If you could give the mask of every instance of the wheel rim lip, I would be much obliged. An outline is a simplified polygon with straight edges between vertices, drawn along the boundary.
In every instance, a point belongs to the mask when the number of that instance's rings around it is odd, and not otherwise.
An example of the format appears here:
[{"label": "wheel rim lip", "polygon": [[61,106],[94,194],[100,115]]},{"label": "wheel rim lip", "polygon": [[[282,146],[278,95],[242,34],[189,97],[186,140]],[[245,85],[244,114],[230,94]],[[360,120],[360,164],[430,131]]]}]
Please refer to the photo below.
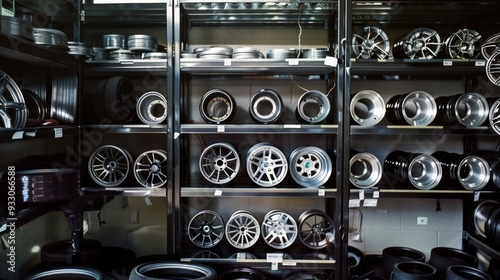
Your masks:
[{"label": "wheel rim lip", "polygon": [[[224,236],[224,222],[222,218],[217,212],[210,210],[205,210],[201,211],[192,218],[188,225],[188,234],[189,238],[193,244],[201,248],[211,248],[218,244],[223,238]],[[223,229],[220,231],[220,235],[219,237],[218,235],[216,240],[211,239],[211,243],[205,246],[202,239],[201,242],[195,242],[197,238],[194,238],[198,236],[192,236],[191,232],[193,227],[191,226],[194,221],[198,222],[197,218],[200,216],[208,215],[206,214],[213,216],[213,217],[212,221],[216,221],[220,223],[220,227]],[[201,232],[202,230],[200,226],[197,229]],[[213,233],[212,228],[211,228],[209,233]],[[207,222],[207,220],[202,220],[203,223]]]},{"label": "wheel rim lip", "polygon": [[[350,110],[351,116],[356,123],[365,126],[372,126],[377,124],[384,118],[386,111],[386,105],[384,100],[380,94],[372,90],[363,90],[354,95],[351,101],[350,106]],[[369,117],[363,118],[357,115],[355,110],[356,106],[361,100],[368,100],[371,104],[373,108],[372,113]]]},{"label": "wheel rim lip", "polygon": [[[367,26],[358,31],[356,35],[360,36],[353,36],[352,41],[352,48],[354,55],[358,58],[372,58],[375,56],[380,59],[383,59],[387,57],[389,53],[391,44],[390,43],[389,38],[385,32],[381,28],[374,26]],[[382,38],[382,42],[387,42],[382,48],[385,53],[381,55],[379,50],[374,54],[375,47],[374,49],[375,44],[371,45],[368,53],[368,57],[365,57],[361,54],[366,53],[367,49],[363,47],[363,43],[369,39],[361,35],[367,35],[372,34],[372,31]],[[362,43],[357,44],[358,38],[360,41],[362,36]],[[361,52],[356,46],[360,46]]]},{"label": "wheel rim lip", "polygon": [[[269,89],[262,89],[254,94],[251,99],[250,104],[250,109],[249,109],[251,116],[256,122],[263,123],[273,123],[277,121],[281,117],[283,109],[283,102],[279,94],[273,90]],[[269,101],[273,107],[270,114],[265,115],[261,114],[258,110],[257,105],[264,100]]]},{"label": "wheel rim lip", "polygon": [[[418,155],[410,162],[408,170],[408,176],[410,183],[414,186],[419,189],[428,190],[432,189],[438,185],[441,179],[442,175],[442,169],[440,164],[438,160],[431,156],[422,154]],[[412,171],[413,167],[417,164],[423,165],[426,170],[424,177],[420,176],[413,176]]]},{"label": "wheel rim lip", "polygon": [[477,205],[474,211],[474,223],[476,231],[483,237],[487,237],[486,236],[485,226],[490,214],[491,214],[494,209],[499,205],[499,203],[493,200],[487,200],[483,201]]},{"label": "wheel rim lip", "polygon": [[[230,122],[234,117],[236,113],[236,103],[233,97],[227,92],[221,89],[212,89],[205,93],[200,103],[199,110],[202,117],[205,121],[209,123],[213,123],[217,124]],[[207,107],[212,101],[218,98],[222,98],[226,104],[227,112],[221,117],[216,117],[210,114]]]},{"label": "wheel rim lip", "polygon": [[[132,269],[134,272],[138,273],[138,276],[145,276],[144,273],[145,273],[160,269],[161,270],[171,270],[173,271],[181,269],[186,270],[193,272],[196,272],[203,275],[201,278],[193,278],[193,280],[200,279],[198,280],[207,279],[204,277],[208,276],[215,275],[215,271],[211,268],[205,265],[199,264],[188,263],[178,262],[151,262],[149,263],[141,264]],[[160,278],[147,277],[153,280],[158,279],[162,279]]]},{"label": "wheel rim lip", "polygon": [[[105,145],[96,150],[90,157],[90,159],[88,163],[88,167],[89,173],[94,182],[104,187],[112,187],[117,186],[123,182],[127,178],[130,168],[132,160],[130,154],[125,150],[116,146],[112,145]],[[126,167],[123,176],[119,179],[113,182],[104,182],[96,173],[93,167],[96,164],[93,164],[96,159],[95,157],[102,152],[107,150],[112,150],[117,152],[125,159]],[[104,157],[103,163],[109,158]],[[102,163],[98,165],[105,169]]]},{"label": "wheel rim lip", "polygon": [[[488,102],[485,97],[477,93],[467,93],[460,96],[457,100],[455,104],[455,114],[456,118],[462,125],[467,126],[479,126],[488,120],[489,114],[489,107]],[[466,107],[471,109],[467,113],[465,117],[461,117],[458,108],[460,105],[464,105]]]},{"label": "wheel rim lip", "polygon": [[[230,244],[234,247],[238,249],[246,249],[252,247],[258,240],[260,236],[261,229],[259,223],[253,214],[248,211],[239,211],[232,214],[230,218],[226,223],[225,232],[226,238]],[[255,235],[251,237],[249,241],[240,243],[232,237],[231,230],[231,226],[234,226],[240,228],[243,226],[247,228],[251,225],[256,226]],[[238,219],[242,218],[242,217],[246,219],[247,222],[244,225],[234,224]]]},{"label": "wheel rim lip", "polygon": [[[328,181],[331,175],[333,169],[331,160],[324,150],[317,147],[311,146],[305,146],[296,148],[290,155],[289,164],[290,176],[300,185],[304,187],[310,187],[314,188],[319,187]],[[304,158],[306,155],[309,159],[313,157],[317,158],[320,166],[319,171],[315,175],[311,176],[302,176],[297,169],[298,161]]]},{"label": "wheel rim lip", "polygon": [[97,270],[92,268],[76,267],[62,267],[60,268],[53,268],[38,272],[35,273],[31,275],[27,278],[32,280],[42,278],[42,279],[48,276],[52,276],[66,274],[78,275],[91,277],[97,280],[99,280],[103,278],[102,273]]},{"label": "wheel rim lip", "polygon": [[[370,153],[365,152],[361,153],[358,153],[350,158],[349,167],[350,171],[354,163],[358,161],[362,161],[364,166],[368,163],[371,167],[371,172],[368,177],[362,176],[366,178],[364,179],[359,177],[350,172],[349,181],[355,186],[359,188],[369,188],[375,185],[381,180],[382,176],[382,165],[378,158]],[[367,174],[364,171],[363,174]]]},{"label": "wheel rim lip", "polygon": [[[234,179],[238,175],[240,168],[240,158],[238,153],[235,148],[231,144],[222,142],[220,143],[216,143],[212,144],[206,148],[204,150],[200,156],[199,161],[199,168],[204,178],[210,182],[216,184],[224,184],[228,183]],[[203,161],[209,157],[205,154],[213,150],[218,147],[220,147],[229,150],[232,156],[235,161],[234,171],[225,179],[221,180],[216,180],[210,176],[210,170],[206,170],[214,164],[208,164]],[[225,171],[229,167],[225,167],[223,170]],[[220,156],[222,155],[217,154],[216,157]],[[208,165],[205,169],[204,165]],[[221,172],[216,173],[220,174]]]},{"label": "wheel rim lip", "polygon": [[[138,156],[138,157],[134,163],[134,175],[139,184],[140,184],[144,187],[149,188],[158,188],[163,186],[167,181],[166,175],[161,170],[168,166],[159,166],[160,172],[155,172],[149,171],[146,179],[142,174],[140,164],[141,166],[141,160],[145,158],[149,159],[149,155],[157,155],[161,160],[159,163],[156,156],[154,162],[149,162],[149,169],[154,165],[158,166],[160,163],[165,162],[166,164],[167,159],[167,155],[166,151],[157,149],[159,150],[153,150],[147,151]],[[163,180],[158,183],[154,183],[154,176],[151,181],[147,178],[153,173],[160,173],[165,176],[165,180]]]},{"label": "wheel rim lip", "polygon": [[[264,240],[270,247],[277,249],[283,249],[288,247],[293,244],[297,236],[297,224],[293,217],[287,213],[283,211],[279,210],[273,210],[268,212],[265,217],[262,223],[261,229],[261,233]],[[273,241],[276,236],[277,235],[267,231],[270,225],[277,224],[282,228],[288,225],[281,222],[275,223],[273,219],[277,216],[285,217],[286,221],[290,222],[290,227],[296,228],[294,232],[293,230],[289,239],[285,242],[275,243]],[[266,238],[271,235],[272,239],[270,241]],[[279,231],[284,231],[283,228]],[[268,221],[271,224],[267,224]]]},{"label": "wheel rim lip", "polygon": [[[330,111],[330,102],[325,94],[320,91],[315,90],[311,90],[306,92],[302,94],[297,103],[297,110],[301,118],[305,121],[311,123],[318,123],[326,119]],[[307,103],[311,103],[309,100],[316,103],[320,108],[319,113],[315,116],[311,117],[311,116],[306,115],[304,108]]]},{"label": "wheel rim lip", "polygon": [[457,174],[460,183],[465,189],[470,190],[479,190],[485,187],[489,183],[490,177],[490,171],[488,162],[482,158],[477,156],[467,156],[459,164],[457,173],[464,168],[472,168],[472,176],[468,176],[467,178],[462,178]]},{"label": "wheel rim lip", "polygon": [[[145,93],[138,99],[136,107],[136,112],[140,120],[145,124],[154,125],[162,123],[167,117],[167,100],[163,95],[158,92],[154,91],[150,91]],[[162,115],[158,117],[152,113],[152,109],[153,105],[158,105],[162,106],[164,110]]]},{"label": "wheel rim lip", "polygon": [[[332,219],[322,211],[314,209],[303,212],[300,216],[298,222],[299,233],[301,233],[303,226],[308,219],[313,216],[320,216],[322,220],[321,219],[320,223],[325,222],[333,228],[328,231],[321,230],[321,233],[334,233],[334,223]],[[304,245],[312,249],[321,249],[326,247],[328,243],[326,237],[320,242],[307,242],[302,234],[298,234],[301,241]],[[311,226],[309,230],[312,230]]]},{"label": "wheel rim lip", "polygon": [[[251,180],[255,183],[263,187],[272,187],[277,185],[283,181],[286,176],[288,169],[287,159],[281,150],[274,146],[268,143],[261,143],[257,144],[250,148],[247,154],[247,172]],[[269,166],[263,166],[263,163],[257,164],[258,168],[257,167],[254,173],[254,165],[255,159],[258,163],[263,158],[268,157],[262,154],[266,151],[270,152],[270,157],[274,156],[278,158],[282,163],[279,167],[273,167],[271,171],[262,172],[262,168],[266,168]],[[260,180],[259,178],[255,178],[252,174],[262,174],[267,176],[267,180]],[[268,180],[268,176],[273,174],[277,175],[275,179]],[[258,169],[261,169],[260,173]],[[274,172],[275,168],[277,172]]]},{"label": "wheel rim lip", "polygon": [[[437,113],[437,106],[434,99],[429,93],[422,91],[415,91],[406,95],[403,101],[403,116],[406,122],[414,126],[422,126],[429,125],[434,119]],[[417,104],[422,107],[424,106],[427,108],[422,108],[421,111],[424,111],[424,114],[418,114],[414,117],[408,116],[407,111],[404,109],[409,102]]]}]

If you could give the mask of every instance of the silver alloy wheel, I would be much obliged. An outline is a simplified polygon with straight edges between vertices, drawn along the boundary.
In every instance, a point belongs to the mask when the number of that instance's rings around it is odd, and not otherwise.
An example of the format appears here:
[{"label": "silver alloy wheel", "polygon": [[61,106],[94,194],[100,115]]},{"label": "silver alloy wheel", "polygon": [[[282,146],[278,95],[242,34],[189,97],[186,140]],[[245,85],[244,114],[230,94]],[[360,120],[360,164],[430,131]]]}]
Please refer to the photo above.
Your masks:
[{"label": "silver alloy wheel", "polygon": [[372,90],[362,90],[354,95],[351,101],[350,106],[350,114],[354,121],[361,125],[366,126],[372,126],[377,124],[384,118],[386,111],[386,105],[384,100],[380,94]]},{"label": "silver alloy wheel", "polygon": [[247,154],[247,173],[252,181],[262,187],[272,187],[278,185],[286,176],[288,168],[287,160],[283,152],[273,145],[266,143],[259,143],[250,148]]},{"label": "silver alloy wheel", "polygon": [[408,177],[411,184],[418,189],[427,190],[432,189],[438,185],[441,179],[442,175],[442,169],[440,163],[437,159],[432,156],[420,154],[415,157],[410,163],[408,169]]},{"label": "silver alloy wheel", "polygon": [[188,232],[189,238],[193,244],[201,248],[209,248],[213,247],[219,243],[223,239],[224,233],[224,223],[222,218],[217,212],[209,210],[203,210],[194,216],[189,223],[188,228]]},{"label": "silver alloy wheel", "polygon": [[158,92],[154,91],[150,91],[143,94],[137,101],[136,108],[136,112],[140,120],[144,123],[150,125],[154,125],[162,123],[167,117],[167,100],[163,95]]},{"label": "silver alloy wheel", "polygon": [[485,66],[487,76],[491,83],[492,83],[497,86],[500,86],[500,49],[497,49],[486,62],[486,68]]},{"label": "silver alloy wheel", "polygon": [[359,188],[369,188],[375,186],[379,182],[382,177],[382,166],[380,161],[373,154],[365,152],[361,152],[356,154],[352,156],[349,162],[349,168],[350,174],[349,179],[351,183],[355,186]]},{"label": "silver alloy wheel", "polygon": [[290,154],[289,167],[291,177],[300,185],[304,187],[313,187],[311,188],[319,187],[326,183],[330,177],[333,169],[331,160],[326,152],[318,147],[310,146],[298,147]]},{"label": "silver alloy wheel", "polygon": [[98,185],[106,187],[115,187],[122,183],[126,178],[132,164],[132,159],[129,153],[125,150],[116,146],[110,145],[106,145],[97,149],[90,157],[88,164],[88,168],[90,176]]},{"label": "silver alloy wheel", "polygon": [[227,92],[223,90],[219,89],[212,89],[205,93],[200,102],[199,109],[202,118],[208,123],[213,123],[217,124],[222,123],[227,123],[232,120],[236,113],[236,103],[233,97]]},{"label": "silver alloy wheel", "polygon": [[281,210],[272,210],[265,215],[261,228],[262,232],[262,236],[265,242],[271,247],[277,249],[283,249],[288,247],[293,244],[298,235],[298,231],[296,221],[287,213]]},{"label": "silver alloy wheel", "polygon": [[403,51],[406,56],[411,59],[429,59],[436,58],[441,50],[442,44],[440,36],[437,31],[430,28],[421,27],[413,30],[405,36],[400,44]]},{"label": "silver alloy wheel", "polygon": [[258,240],[260,236],[260,227],[258,222],[255,216],[250,212],[245,210],[241,210],[232,214],[226,224],[225,228],[225,232],[226,238],[230,244],[234,247],[238,249],[246,249],[252,247]]},{"label": "silver alloy wheel", "polygon": [[475,126],[479,126],[486,122],[488,118],[489,114],[489,107],[488,102],[485,97],[480,94],[476,93],[467,93],[460,96],[457,101],[455,107],[455,114],[457,119],[462,125],[474,127]]},{"label": "silver alloy wheel", "polygon": [[22,93],[20,89],[13,79],[8,75],[4,72],[0,71],[0,115],[3,123],[3,127],[8,128],[21,128],[25,127],[27,119],[28,113],[24,98]]},{"label": "silver alloy wheel", "polygon": [[437,114],[437,105],[433,97],[428,93],[424,91],[414,91],[403,95],[397,95],[391,98],[386,104],[387,110],[387,117],[392,123],[399,124],[408,124],[414,126],[425,126],[431,124]]},{"label": "silver alloy wheel", "polygon": [[255,122],[262,123],[274,123],[281,117],[283,110],[284,105],[282,100],[278,93],[272,90],[268,89],[261,89],[253,95],[251,99],[249,111],[252,118]]},{"label": "silver alloy wheel", "polygon": [[389,38],[385,32],[380,28],[373,26],[367,26],[357,31],[352,38],[352,48],[355,58],[368,59],[374,58],[381,59],[385,59],[389,56],[390,46],[391,48]]},{"label": "silver alloy wheel", "polygon": [[327,215],[323,212],[319,210],[309,210],[302,213],[298,219],[299,229],[299,238],[304,245],[312,249],[321,249],[326,247],[328,243],[327,237],[327,233],[334,233],[334,223],[332,219]]},{"label": "silver alloy wheel", "polygon": [[228,183],[235,178],[239,171],[240,167],[240,158],[235,148],[231,145],[227,143],[215,143],[205,148],[200,157],[199,162],[199,168],[203,176],[210,182],[216,184],[224,184]]},{"label": "silver alloy wheel", "polygon": [[129,280],[156,280],[167,279],[190,280],[217,280],[218,276],[215,270],[209,266],[197,263],[191,263],[176,261],[170,261],[166,262],[153,262],[141,264],[133,268],[130,274]]},{"label": "silver alloy wheel", "polygon": [[484,58],[484,59],[488,60],[491,56],[494,53],[500,50],[500,33],[496,33],[487,38],[481,47],[481,53]]},{"label": "silver alloy wheel", "polygon": [[160,150],[150,150],[152,151],[147,151],[138,156],[134,164],[134,175],[139,184],[145,187],[150,188],[157,188],[163,186],[167,181],[167,155],[166,151]]},{"label": "silver alloy wheel", "polygon": [[500,135],[500,99],[496,99],[490,107],[489,112],[489,116],[488,118],[491,129],[496,133]]},{"label": "silver alloy wheel", "polygon": [[485,187],[488,183],[490,179],[490,168],[488,162],[482,158],[478,156],[471,155],[464,158],[459,164],[456,176],[457,176],[458,180],[463,187],[468,190],[473,190],[475,191],[480,190]]},{"label": "silver alloy wheel", "polygon": [[297,110],[298,114],[303,121],[310,123],[318,123],[324,120],[328,115],[330,111],[330,102],[327,96],[323,92],[315,90],[311,90],[304,93],[299,99],[297,103]]},{"label": "silver alloy wheel", "polygon": [[480,55],[481,51],[481,40],[482,36],[476,31],[471,29],[464,28],[460,29],[449,36],[445,41],[446,54],[449,58],[456,59],[465,59],[476,58]]}]

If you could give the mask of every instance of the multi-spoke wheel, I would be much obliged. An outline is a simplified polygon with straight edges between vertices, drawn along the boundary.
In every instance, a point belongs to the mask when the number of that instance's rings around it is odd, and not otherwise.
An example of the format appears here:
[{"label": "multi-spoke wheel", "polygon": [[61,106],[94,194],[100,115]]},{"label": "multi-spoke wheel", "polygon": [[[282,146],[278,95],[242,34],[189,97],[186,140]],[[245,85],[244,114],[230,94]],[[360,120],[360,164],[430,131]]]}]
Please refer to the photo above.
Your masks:
[{"label": "multi-spoke wheel", "polygon": [[299,237],[303,244],[308,247],[314,249],[318,249],[325,248],[328,242],[326,237],[327,233],[334,233],[334,224],[332,219],[323,212],[319,210],[308,210],[301,214],[298,221],[299,225]]},{"label": "multi-spoke wheel", "polygon": [[143,186],[149,188],[155,188],[163,186],[167,181],[167,176],[166,172],[167,164],[167,155],[165,151],[161,150],[152,150],[143,153],[137,158],[134,164],[134,175],[137,181]]},{"label": "multi-spoke wheel", "polygon": [[202,174],[209,182],[216,184],[224,184],[233,180],[238,173],[240,168],[240,158],[235,148],[231,145],[227,143],[214,143],[206,148],[202,153],[199,160],[199,167]]},{"label": "multi-spoke wheel", "polygon": [[481,47],[481,35],[477,31],[469,29],[463,28],[465,29],[460,29],[452,34],[445,40],[446,54],[449,58],[458,59],[463,59],[476,58],[480,55]]},{"label": "multi-spoke wheel", "polygon": [[191,220],[188,226],[188,232],[189,238],[193,244],[201,248],[209,248],[213,247],[219,243],[222,239],[224,235],[224,223],[221,216],[214,211],[208,210],[203,210],[194,216]]},{"label": "multi-spoke wheel", "polygon": [[129,153],[124,149],[111,145],[105,145],[96,150],[90,157],[88,164],[89,173],[92,179],[98,184],[105,187],[115,187],[122,183],[126,178],[129,172],[132,163],[132,159]]},{"label": "multi-spoke wheel", "polygon": [[439,34],[434,30],[430,28],[421,27],[413,30],[395,43],[393,52],[395,56],[402,56],[403,58],[418,59],[429,59],[436,58],[440,51],[442,46],[442,42]]},{"label": "multi-spoke wheel", "polygon": [[293,244],[298,234],[296,221],[287,213],[283,211],[279,210],[272,210],[266,214],[261,227],[262,235],[263,238],[266,243],[273,248],[278,249],[283,249],[288,247]]},{"label": "multi-spoke wheel", "polygon": [[384,59],[389,56],[390,46],[390,42],[388,37],[386,33],[381,29],[377,27],[373,26],[366,26],[358,31],[353,37],[352,42],[352,47],[353,53],[356,58],[368,59],[373,58]]},{"label": "multi-spoke wheel", "polygon": [[284,154],[277,147],[264,143],[259,143],[250,148],[247,154],[247,172],[253,182],[263,187],[270,187],[275,186],[281,182],[285,178],[288,167],[287,160]]},{"label": "multi-spoke wheel", "polygon": [[258,222],[254,215],[248,211],[243,210],[234,212],[226,224],[225,230],[226,238],[233,247],[240,249],[244,249],[248,248],[252,246],[258,241],[260,234],[260,227]]},{"label": "multi-spoke wheel", "polygon": [[491,55],[491,57],[487,60],[486,65],[486,73],[488,78],[494,85],[499,86],[500,86],[500,49],[499,49]]},{"label": "multi-spoke wheel", "polygon": [[489,110],[489,114],[488,118],[491,129],[496,133],[500,135],[500,99],[496,99],[490,106]]},{"label": "multi-spoke wheel", "polygon": [[296,149],[291,153],[289,167],[292,178],[300,185],[304,187],[319,187],[325,183],[329,179],[332,172],[332,163],[327,153],[323,150],[317,147],[309,146],[304,146]]},{"label": "multi-spoke wheel", "polygon": [[28,114],[27,109],[23,95],[21,91],[18,86],[12,78],[4,72],[0,71],[0,119],[2,123],[0,127],[11,128],[23,128],[26,124]]},{"label": "multi-spoke wheel", "polygon": [[481,52],[482,56],[486,59],[489,59],[493,53],[497,52],[500,48],[500,33],[496,33],[485,40],[481,47]]}]

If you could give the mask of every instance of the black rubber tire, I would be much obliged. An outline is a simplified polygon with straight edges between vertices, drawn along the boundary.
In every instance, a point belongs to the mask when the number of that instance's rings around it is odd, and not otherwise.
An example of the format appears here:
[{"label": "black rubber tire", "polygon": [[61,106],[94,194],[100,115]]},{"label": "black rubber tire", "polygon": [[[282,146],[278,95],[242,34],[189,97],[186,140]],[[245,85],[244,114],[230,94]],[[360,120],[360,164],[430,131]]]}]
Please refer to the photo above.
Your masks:
[{"label": "black rubber tire", "polygon": [[62,267],[46,269],[31,274],[23,279],[24,280],[47,279],[45,280],[54,279],[60,279],[83,280],[100,280],[104,279],[104,278],[101,272],[92,268],[67,266],[69,267]]},{"label": "black rubber tire", "polygon": [[141,264],[133,268],[130,274],[129,280],[156,280],[165,279],[188,280],[217,280],[218,276],[215,270],[208,266],[196,263],[189,263],[174,261],[167,262],[154,262]]},{"label": "black rubber tire", "polygon": [[126,123],[130,123],[133,112],[129,106],[126,102],[130,97],[133,86],[130,81],[126,78],[121,76],[116,76],[109,79],[105,85],[104,94],[104,100],[105,110],[107,115],[113,123],[120,124]]}]

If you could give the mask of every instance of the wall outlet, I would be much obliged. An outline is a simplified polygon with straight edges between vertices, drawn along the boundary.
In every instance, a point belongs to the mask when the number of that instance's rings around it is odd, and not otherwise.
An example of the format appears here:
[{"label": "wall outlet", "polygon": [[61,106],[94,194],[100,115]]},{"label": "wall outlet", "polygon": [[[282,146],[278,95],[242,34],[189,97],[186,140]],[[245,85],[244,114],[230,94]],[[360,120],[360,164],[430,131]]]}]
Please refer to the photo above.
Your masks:
[{"label": "wall outlet", "polygon": [[417,225],[427,225],[428,223],[428,217],[418,217],[417,220]]}]

